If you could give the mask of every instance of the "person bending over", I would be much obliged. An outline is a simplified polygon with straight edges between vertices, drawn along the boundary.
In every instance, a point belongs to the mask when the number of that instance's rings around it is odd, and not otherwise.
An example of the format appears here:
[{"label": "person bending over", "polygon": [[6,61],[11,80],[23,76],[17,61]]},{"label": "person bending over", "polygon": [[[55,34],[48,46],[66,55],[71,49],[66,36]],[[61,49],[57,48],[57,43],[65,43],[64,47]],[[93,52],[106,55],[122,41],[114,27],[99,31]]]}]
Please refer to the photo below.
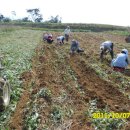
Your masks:
[{"label": "person bending over", "polygon": [[109,41],[106,41],[104,42],[100,45],[100,52],[101,50],[100,55],[100,60],[103,61],[103,60],[104,55],[108,55],[106,54],[110,52],[110,53],[112,60],[114,56],[113,47],[114,46],[113,42]]},{"label": "person bending over", "polygon": [[113,70],[117,71],[124,72],[127,67],[129,63],[129,62],[128,58],[129,60],[128,55],[128,50],[126,49],[122,49],[121,53],[117,54],[116,58],[112,60],[111,65],[113,68]]}]

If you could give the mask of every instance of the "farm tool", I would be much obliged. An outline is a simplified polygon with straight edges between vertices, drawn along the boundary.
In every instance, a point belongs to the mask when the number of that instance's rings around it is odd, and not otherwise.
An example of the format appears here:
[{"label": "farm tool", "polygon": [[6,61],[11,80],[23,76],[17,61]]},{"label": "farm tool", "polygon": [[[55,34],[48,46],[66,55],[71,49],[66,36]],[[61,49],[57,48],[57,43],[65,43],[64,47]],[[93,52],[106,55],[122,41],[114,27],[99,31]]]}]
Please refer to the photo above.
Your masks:
[{"label": "farm tool", "polygon": [[[0,77],[0,111],[2,111],[9,105],[10,99],[10,91],[11,93],[10,85],[6,78]],[[4,69],[4,67],[2,67],[1,62],[1,58],[3,57],[0,57],[0,71]]]}]

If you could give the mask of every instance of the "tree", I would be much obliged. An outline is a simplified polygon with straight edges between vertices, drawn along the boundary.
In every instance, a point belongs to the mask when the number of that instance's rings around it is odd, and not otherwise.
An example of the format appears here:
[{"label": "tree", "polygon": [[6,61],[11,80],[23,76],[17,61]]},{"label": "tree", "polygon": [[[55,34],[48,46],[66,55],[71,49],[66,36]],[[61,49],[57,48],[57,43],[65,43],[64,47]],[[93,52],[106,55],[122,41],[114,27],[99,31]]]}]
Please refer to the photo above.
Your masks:
[{"label": "tree", "polygon": [[3,21],[4,17],[4,15],[0,14],[0,21]]},{"label": "tree", "polygon": [[36,8],[34,9],[28,9],[27,12],[28,13],[30,14],[31,20],[31,21],[36,22],[42,22],[43,18],[42,19],[42,14],[38,14],[40,13],[40,10]]},{"label": "tree", "polygon": [[14,20],[16,17],[16,12],[15,11],[11,11],[12,16],[12,20]]},{"label": "tree", "polygon": [[12,20],[8,17],[5,17],[4,15],[0,14],[0,22],[10,22]]},{"label": "tree", "polygon": [[59,15],[58,15],[54,17],[52,15],[50,19],[48,22],[55,23],[61,23],[61,19],[63,18],[59,17]]},{"label": "tree", "polygon": [[2,20],[5,22],[10,22],[12,20],[10,18],[6,17]]},{"label": "tree", "polygon": [[29,18],[27,17],[25,17],[20,20],[23,22],[30,22]]}]

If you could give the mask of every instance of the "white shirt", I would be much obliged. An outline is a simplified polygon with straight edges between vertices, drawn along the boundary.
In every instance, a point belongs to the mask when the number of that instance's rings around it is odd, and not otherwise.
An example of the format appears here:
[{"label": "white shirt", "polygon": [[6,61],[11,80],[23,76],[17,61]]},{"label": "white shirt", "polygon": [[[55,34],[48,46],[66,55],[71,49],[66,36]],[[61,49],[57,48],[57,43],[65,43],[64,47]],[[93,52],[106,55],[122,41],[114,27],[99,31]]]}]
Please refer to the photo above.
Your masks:
[{"label": "white shirt", "polygon": [[65,34],[69,35],[71,31],[69,30],[71,29],[65,29],[64,34]]},{"label": "white shirt", "polygon": [[111,66],[120,67],[124,68],[128,66],[128,63],[125,61],[128,60],[128,55],[123,53],[119,53],[119,55],[118,53],[116,58],[112,60]]},{"label": "white shirt", "polygon": [[100,47],[100,49],[103,48],[103,50],[107,50],[107,48],[110,52],[111,50],[112,42],[110,41],[106,41],[102,43]]},{"label": "white shirt", "polygon": [[61,40],[60,41],[65,37],[63,36],[59,36],[58,35],[57,40]]}]

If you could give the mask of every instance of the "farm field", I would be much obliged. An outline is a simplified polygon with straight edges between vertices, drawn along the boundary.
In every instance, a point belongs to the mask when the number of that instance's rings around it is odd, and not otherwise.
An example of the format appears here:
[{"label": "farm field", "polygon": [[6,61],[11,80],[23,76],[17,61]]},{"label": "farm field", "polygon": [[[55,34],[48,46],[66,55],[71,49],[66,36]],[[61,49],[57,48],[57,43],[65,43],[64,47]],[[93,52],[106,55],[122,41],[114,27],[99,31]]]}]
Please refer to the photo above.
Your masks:
[{"label": "farm field", "polygon": [[[113,112],[130,112],[130,73],[124,74],[113,71],[110,66],[111,59],[109,55],[106,56],[103,63],[100,62],[99,57],[100,52],[99,47],[101,43],[107,40],[110,40],[114,42],[114,51],[115,55],[121,51],[122,48],[127,48],[130,53],[130,44],[124,41],[125,37],[124,33],[116,31],[106,32],[73,32],[69,42],[65,42],[64,46],[57,46],[54,41],[53,45],[42,41],[42,37],[43,31],[27,29],[17,28],[18,29],[7,30],[9,29],[0,32],[1,38],[0,47],[2,55],[4,55],[3,65],[5,66],[5,70],[3,70],[2,75],[6,75],[10,82],[12,87],[11,98],[11,102],[8,108],[4,111],[0,113],[0,129],[19,130],[130,130],[130,119],[116,119],[112,118],[104,119],[96,119],[92,118],[92,112],[104,112],[108,113]],[[74,38],[80,42],[80,47],[84,49],[84,53],[72,55],[69,54],[70,48],[70,41]],[[62,32],[51,32],[55,39],[58,35],[62,35]]]}]

